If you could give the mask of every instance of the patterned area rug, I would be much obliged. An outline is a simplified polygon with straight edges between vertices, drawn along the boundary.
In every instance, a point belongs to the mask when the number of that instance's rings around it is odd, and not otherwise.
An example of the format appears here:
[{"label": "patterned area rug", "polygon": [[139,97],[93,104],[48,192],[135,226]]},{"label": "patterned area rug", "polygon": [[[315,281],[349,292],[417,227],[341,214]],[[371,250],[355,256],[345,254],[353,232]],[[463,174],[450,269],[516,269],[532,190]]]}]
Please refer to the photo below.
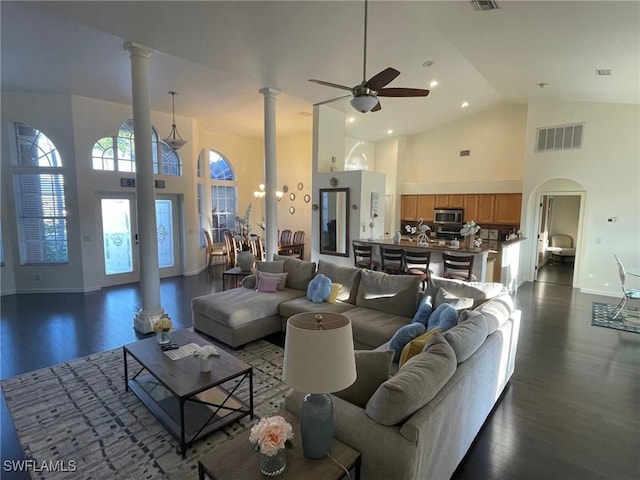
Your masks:
[{"label": "patterned area rug", "polygon": [[[252,425],[253,421],[246,417],[196,442],[187,452],[184,460],[178,452],[178,444],[133,393],[124,391],[123,353],[121,349],[115,349],[75,360],[71,362],[35,371],[3,381],[2,388],[26,458],[34,460],[37,467],[54,462],[66,469],[75,464],[76,472],[30,472],[34,479],[150,479],[197,479],[197,460]],[[268,342],[260,340],[234,352],[235,356],[254,366],[254,395],[256,416],[271,415],[279,406],[288,388],[281,380],[283,349]],[[248,381],[237,395],[240,399],[248,401]],[[128,371],[137,371],[137,366],[132,359]],[[247,456],[255,453],[247,443]]]},{"label": "patterned area rug", "polygon": [[617,305],[605,303],[593,302],[592,307],[592,325],[602,327],[609,328],[631,332],[640,333],[640,306],[629,306],[630,301],[620,314],[615,320],[611,320]]}]

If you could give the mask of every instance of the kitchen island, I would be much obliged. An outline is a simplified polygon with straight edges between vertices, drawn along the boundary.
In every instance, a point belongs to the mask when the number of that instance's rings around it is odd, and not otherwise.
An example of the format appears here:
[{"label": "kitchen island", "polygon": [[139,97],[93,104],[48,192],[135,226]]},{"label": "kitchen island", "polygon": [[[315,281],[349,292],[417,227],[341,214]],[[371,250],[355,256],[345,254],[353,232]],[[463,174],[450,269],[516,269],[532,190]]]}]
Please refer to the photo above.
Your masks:
[{"label": "kitchen island", "polygon": [[374,248],[374,257],[380,261],[380,246],[386,246],[408,248],[419,250],[428,250],[432,252],[429,268],[434,275],[442,276],[443,272],[443,258],[442,253],[474,255],[473,273],[478,281],[492,281],[492,279],[487,279],[487,259],[490,250],[486,243],[476,248],[465,248],[461,240],[459,248],[452,247],[450,241],[441,241],[445,244],[440,244],[438,240],[429,242],[427,246],[418,246],[416,241],[402,239],[399,244],[394,243],[392,239],[357,239],[353,243],[367,244],[371,244],[379,248]]}]

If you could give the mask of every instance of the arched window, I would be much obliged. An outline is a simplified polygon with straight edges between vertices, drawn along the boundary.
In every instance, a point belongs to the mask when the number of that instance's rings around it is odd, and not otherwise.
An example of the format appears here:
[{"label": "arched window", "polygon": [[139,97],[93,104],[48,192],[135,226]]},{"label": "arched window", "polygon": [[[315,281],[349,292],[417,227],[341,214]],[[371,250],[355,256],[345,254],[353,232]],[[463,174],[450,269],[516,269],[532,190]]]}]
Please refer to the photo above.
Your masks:
[{"label": "arched window", "polygon": [[237,209],[237,185],[235,176],[228,160],[217,152],[209,150],[209,164],[211,184],[212,218],[212,238],[215,243],[223,243],[225,230],[235,230],[235,220]]},{"label": "arched window", "polygon": [[62,160],[56,147],[50,139],[40,131],[28,125],[15,123],[17,154],[14,159],[12,169],[14,184],[14,194],[17,216],[18,238],[21,264],[59,264],[68,262],[67,215],[64,183],[65,184]]},{"label": "arched window", "polygon": [[[92,161],[94,170],[116,171],[123,172],[135,172],[135,148],[134,141],[133,120],[131,119],[123,123],[119,129],[117,136],[113,137],[104,137],[95,143],[92,150]],[[176,152],[164,142],[159,140],[156,130],[152,126],[152,157],[154,175],[161,171],[161,175],[174,176],[182,176],[181,162]]]}]

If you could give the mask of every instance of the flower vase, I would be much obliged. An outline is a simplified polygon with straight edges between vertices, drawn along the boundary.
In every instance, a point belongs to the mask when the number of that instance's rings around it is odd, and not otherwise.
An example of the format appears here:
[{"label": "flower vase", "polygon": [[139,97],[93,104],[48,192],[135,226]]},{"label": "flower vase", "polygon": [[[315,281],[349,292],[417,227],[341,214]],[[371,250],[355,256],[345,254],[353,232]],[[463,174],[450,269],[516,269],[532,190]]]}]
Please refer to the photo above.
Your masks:
[{"label": "flower vase", "polygon": [[239,251],[237,258],[237,265],[242,272],[248,272],[252,271],[255,263],[255,258],[254,254],[250,251]]},{"label": "flower vase", "polygon": [[157,342],[157,343],[161,345],[165,345],[171,343],[170,334],[169,330],[163,330],[159,332],[158,331],[156,336]]},{"label": "flower vase", "polygon": [[401,238],[401,233],[402,232],[398,231],[393,235],[393,243],[396,244],[400,244]]},{"label": "flower vase", "polygon": [[465,237],[464,247],[468,249],[474,248],[475,235],[472,234]]},{"label": "flower vase", "polygon": [[208,372],[210,371],[212,367],[213,359],[212,357],[195,357],[197,358],[200,372]]},{"label": "flower vase", "polygon": [[261,453],[260,454],[260,470],[263,475],[270,476],[275,476],[279,475],[285,471],[286,465],[286,449],[280,449],[275,455],[271,456]]}]

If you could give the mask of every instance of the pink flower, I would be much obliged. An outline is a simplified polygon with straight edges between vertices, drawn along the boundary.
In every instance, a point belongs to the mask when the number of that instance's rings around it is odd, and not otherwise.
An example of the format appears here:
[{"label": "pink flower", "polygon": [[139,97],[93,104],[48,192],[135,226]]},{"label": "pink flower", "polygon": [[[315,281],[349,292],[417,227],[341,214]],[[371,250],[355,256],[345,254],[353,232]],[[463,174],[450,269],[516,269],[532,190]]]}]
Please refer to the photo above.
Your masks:
[{"label": "pink flower", "polygon": [[273,456],[280,450],[288,446],[287,443],[293,437],[292,426],[281,416],[274,416],[260,419],[252,428],[249,437],[249,441],[259,447],[259,451],[264,454],[269,456]]}]

